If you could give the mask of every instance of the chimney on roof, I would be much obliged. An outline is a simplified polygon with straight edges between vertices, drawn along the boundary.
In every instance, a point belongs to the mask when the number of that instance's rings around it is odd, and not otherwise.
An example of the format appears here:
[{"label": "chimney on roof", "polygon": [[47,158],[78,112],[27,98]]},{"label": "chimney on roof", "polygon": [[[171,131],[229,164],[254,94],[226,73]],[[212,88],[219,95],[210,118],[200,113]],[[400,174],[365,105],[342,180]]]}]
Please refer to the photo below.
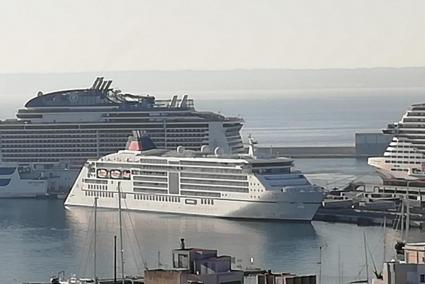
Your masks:
[{"label": "chimney on roof", "polygon": [[184,238],[182,238],[180,239],[181,249],[185,249],[185,242]]}]

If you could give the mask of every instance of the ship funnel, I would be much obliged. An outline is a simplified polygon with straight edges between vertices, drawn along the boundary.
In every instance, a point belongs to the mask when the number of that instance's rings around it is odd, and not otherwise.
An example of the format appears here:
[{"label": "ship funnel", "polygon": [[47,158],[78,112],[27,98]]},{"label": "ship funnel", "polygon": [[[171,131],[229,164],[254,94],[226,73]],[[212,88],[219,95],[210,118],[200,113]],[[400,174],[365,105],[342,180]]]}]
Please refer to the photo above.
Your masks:
[{"label": "ship funnel", "polygon": [[129,137],[126,147],[127,150],[134,151],[145,151],[153,149],[157,149],[150,137],[140,131],[133,131],[133,135]]},{"label": "ship funnel", "polygon": [[172,108],[176,107],[177,99],[178,98],[177,95],[174,95],[171,101],[170,106]]},{"label": "ship funnel", "polygon": [[97,85],[100,78],[98,77],[97,77],[94,82],[91,88],[94,89],[95,89]]},{"label": "ship funnel", "polygon": [[108,81],[103,81],[99,89],[102,91],[103,91],[108,83]]},{"label": "ship funnel", "polygon": [[104,91],[108,91],[112,83],[112,80],[108,80],[106,85]]},{"label": "ship funnel", "polygon": [[188,95],[184,95],[180,103],[180,106],[178,107],[184,108],[188,107],[187,106]]},{"label": "ship funnel", "polygon": [[102,85],[104,78],[105,77],[97,77],[92,87],[94,89],[100,89],[101,84]]}]

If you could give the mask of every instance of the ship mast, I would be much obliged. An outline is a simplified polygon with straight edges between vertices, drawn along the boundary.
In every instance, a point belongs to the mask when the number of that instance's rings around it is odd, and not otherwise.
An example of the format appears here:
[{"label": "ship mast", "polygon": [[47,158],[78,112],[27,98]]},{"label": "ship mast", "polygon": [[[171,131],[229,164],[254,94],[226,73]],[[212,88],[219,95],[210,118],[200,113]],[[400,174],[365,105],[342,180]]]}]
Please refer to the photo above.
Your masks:
[{"label": "ship mast", "polygon": [[122,284],[126,283],[125,282],[124,275],[124,257],[123,242],[122,223],[122,217],[121,198],[121,182],[118,182],[118,188],[117,186],[118,192],[118,204],[119,224],[119,230],[120,242],[120,246],[121,266],[121,270]]},{"label": "ship mast", "polygon": [[95,283],[96,284],[97,284],[97,211],[98,201],[98,197],[95,197],[94,200],[94,249],[93,268],[93,275]]}]

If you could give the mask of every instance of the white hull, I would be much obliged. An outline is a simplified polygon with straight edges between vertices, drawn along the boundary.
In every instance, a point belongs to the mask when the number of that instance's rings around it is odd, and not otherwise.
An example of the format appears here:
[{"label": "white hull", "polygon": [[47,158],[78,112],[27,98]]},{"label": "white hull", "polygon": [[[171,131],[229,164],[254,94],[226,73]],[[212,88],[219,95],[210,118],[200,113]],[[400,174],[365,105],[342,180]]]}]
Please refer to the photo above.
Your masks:
[{"label": "white hull", "polygon": [[[229,194],[229,198],[221,198],[187,197],[182,195],[162,194],[143,194],[133,192],[131,181],[121,181],[121,191],[125,198],[122,198],[122,205],[123,209],[127,210],[182,214],[217,217],[232,218],[306,221],[310,221],[314,216],[321,203],[323,197],[321,192],[298,192],[294,193],[284,192],[264,192],[260,194],[258,200],[249,199],[249,194]],[[100,192],[87,189],[86,185],[82,182],[83,177],[87,176],[87,168],[84,167],[65,202],[65,206],[83,206],[92,207],[96,195],[98,198],[98,207],[103,208],[118,209],[117,180],[108,180],[107,189]]]},{"label": "white hull", "polygon": [[[141,200],[135,200],[127,195],[127,200],[123,202],[124,210],[164,213],[192,215],[216,217],[242,219],[290,220],[301,221],[311,221],[320,205],[321,204],[306,204],[300,203],[296,204],[292,204],[288,202],[277,202],[273,203],[261,202],[256,202],[233,200],[214,200],[214,205],[200,205],[201,199],[197,199],[192,197],[180,197],[180,202],[176,203],[165,203],[159,204],[155,201]],[[102,200],[98,202],[98,208],[118,209],[118,200]],[[68,199],[64,206],[80,206],[93,207],[93,198],[87,198],[82,202],[74,203]],[[186,200],[197,201],[197,205],[191,205],[185,204]]]},{"label": "white hull", "polygon": [[[45,196],[47,195],[47,181],[45,180],[25,179],[21,179],[17,169],[16,165],[7,164],[1,163],[0,166],[0,198],[31,198]],[[13,169],[16,169],[7,173],[8,169]],[[2,172],[1,168],[2,169],[7,171]]]},{"label": "white hull", "polygon": [[421,179],[410,174],[415,170],[413,169],[419,168],[415,165],[403,164],[396,164],[396,165],[385,162],[387,160],[383,157],[368,158],[368,164],[374,167],[378,174],[385,180],[397,179],[404,180],[414,180]]}]

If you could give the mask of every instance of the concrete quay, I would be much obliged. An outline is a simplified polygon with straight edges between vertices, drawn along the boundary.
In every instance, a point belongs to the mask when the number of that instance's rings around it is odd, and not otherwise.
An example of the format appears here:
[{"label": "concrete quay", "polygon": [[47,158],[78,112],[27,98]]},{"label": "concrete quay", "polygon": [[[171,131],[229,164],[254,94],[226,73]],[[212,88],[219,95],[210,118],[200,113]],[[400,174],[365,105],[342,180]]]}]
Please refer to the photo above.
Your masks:
[{"label": "concrete quay", "polygon": [[386,148],[392,139],[391,135],[380,133],[354,133],[353,146],[299,146],[275,146],[259,145],[257,149],[260,153],[271,154],[278,156],[283,156],[295,158],[365,158],[373,156],[382,156]]}]

